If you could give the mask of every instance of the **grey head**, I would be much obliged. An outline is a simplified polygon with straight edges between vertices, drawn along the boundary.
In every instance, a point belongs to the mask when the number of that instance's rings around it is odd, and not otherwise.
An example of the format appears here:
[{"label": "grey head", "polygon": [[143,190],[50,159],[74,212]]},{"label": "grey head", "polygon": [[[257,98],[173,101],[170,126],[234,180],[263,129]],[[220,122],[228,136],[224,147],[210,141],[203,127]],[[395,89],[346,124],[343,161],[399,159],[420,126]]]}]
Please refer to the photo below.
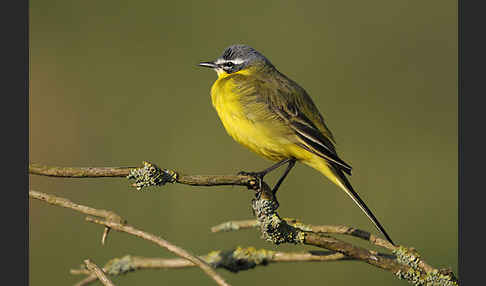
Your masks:
[{"label": "grey head", "polygon": [[232,45],[225,49],[223,53],[219,58],[214,61],[208,62],[203,62],[199,63],[199,66],[208,67],[214,69],[219,74],[223,72],[228,74],[236,72],[248,67],[259,64],[260,65],[270,67],[274,67],[267,58],[260,53],[254,49],[246,45],[238,44],[236,45]]}]

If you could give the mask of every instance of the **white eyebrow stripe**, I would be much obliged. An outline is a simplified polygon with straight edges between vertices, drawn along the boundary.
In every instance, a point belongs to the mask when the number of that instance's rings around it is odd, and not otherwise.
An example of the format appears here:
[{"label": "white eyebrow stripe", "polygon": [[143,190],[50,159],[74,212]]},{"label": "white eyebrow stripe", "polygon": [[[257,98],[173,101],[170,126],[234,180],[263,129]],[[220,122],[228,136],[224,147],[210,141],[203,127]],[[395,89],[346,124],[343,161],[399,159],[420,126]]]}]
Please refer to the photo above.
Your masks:
[{"label": "white eyebrow stripe", "polygon": [[236,65],[240,64],[244,62],[244,60],[240,58],[238,58],[231,60],[227,60],[220,58],[216,60],[215,63],[216,64],[218,65],[226,62],[231,62],[235,64]]},{"label": "white eyebrow stripe", "polygon": [[233,63],[237,65],[243,63],[244,61],[244,60],[240,58],[235,58],[237,59],[232,60]]}]

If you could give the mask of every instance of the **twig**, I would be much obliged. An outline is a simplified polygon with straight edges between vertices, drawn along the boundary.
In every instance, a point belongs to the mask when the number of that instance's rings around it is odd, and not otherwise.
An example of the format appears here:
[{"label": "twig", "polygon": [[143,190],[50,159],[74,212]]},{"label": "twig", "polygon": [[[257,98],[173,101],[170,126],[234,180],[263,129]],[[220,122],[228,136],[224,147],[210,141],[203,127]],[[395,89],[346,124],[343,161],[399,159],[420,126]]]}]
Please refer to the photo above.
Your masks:
[{"label": "twig", "polygon": [[205,262],[199,258],[194,256],[187,251],[165,240],[160,237],[154,235],[143,231],[131,226],[127,225],[123,225],[115,222],[105,221],[90,217],[87,217],[86,220],[94,223],[104,225],[118,231],[128,233],[141,238],[152,242],[168,250],[173,253],[190,261],[202,269],[203,271],[220,285],[228,285],[222,277],[214,271],[214,269]]},{"label": "twig", "polygon": [[95,264],[88,259],[87,258],[84,262],[87,268],[91,273],[95,274],[98,279],[103,285],[108,286],[115,286],[111,280],[107,278],[104,272]]},{"label": "twig", "polygon": [[121,222],[119,223],[124,223],[125,221],[122,217],[115,213],[111,211],[101,209],[97,209],[87,206],[82,205],[75,203],[68,199],[45,193],[33,190],[29,190],[29,197],[37,199],[46,202],[50,204],[72,209],[79,212],[89,215],[106,218],[107,220]]},{"label": "twig", "polygon": [[258,221],[263,239],[275,244],[288,243],[312,245],[341,253],[349,257],[392,272],[400,278],[417,285],[425,285],[431,282],[434,285],[459,285],[457,280],[451,271],[444,270],[440,270],[432,268],[421,259],[419,254],[412,249],[405,248],[400,246],[395,248],[393,252],[396,256],[396,259],[386,257],[374,251],[359,247],[335,238],[308,230],[303,230],[288,223],[279,216],[276,211],[278,204],[272,192],[266,183],[263,182],[259,195],[252,203],[253,209]]},{"label": "twig", "polygon": [[[258,250],[252,247],[245,248],[239,247],[233,250],[217,251],[213,251],[206,255],[198,257],[215,268],[222,268],[235,272],[252,269],[257,266],[265,266],[272,263],[293,262],[328,262],[348,260],[353,260],[340,253],[328,251],[290,252],[279,252],[263,249]],[[177,258],[170,259],[164,258],[151,258],[126,255],[121,258],[115,258],[111,260],[103,267],[103,271],[110,275],[121,275],[132,271],[146,269],[174,269],[192,267],[197,266],[193,263],[185,259]],[[89,275],[92,273],[85,269],[71,269],[70,274],[82,274]]]},{"label": "twig", "polygon": [[[376,236],[366,231],[351,227],[340,225],[315,225],[305,224],[298,220],[293,218],[281,218],[289,224],[304,231],[310,231],[315,233],[332,234],[340,234],[353,236],[367,241],[375,245],[383,247],[392,251],[396,250],[396,247],[387,241]],[[214,232],[233,231],[244,229],[253,228],[258,228],[260,225],[258,220],[240,220],[236,221],[230,221],[222,223],[212,227],[210,231]]]},{"label": "twig", "polygon": [[[138,190],[148,186],[161,185],[168,183],[178,183],[197,186],[240,185],[257,191],[257,199],[253,201],[253,208],[258,221],[245,221],[240,224],[232,222],[219,229],[232,229],[259,226],[263,238],[276,244],[286,243],[305,244],[328,249],[339,253],[349,259],[362,261],[385,270],[391,271],[400,278],[418,285],[436,283],[443,285],[458,285],[458,281],[450,270],[436,269],[424,262],[416,251],[412,248],[398,247],[393,246],[386,241],[365,231],[343,226],[319,226],[305,225],[297,221],[281,219],[276,212],[278,204],[270,189],[266,183],[250,176],[242,175],[215,176],[205,175],[184,175],[173,170],[159,168],[148,162],[144,162],[142,167],[136,168],[67,168],[42,166],[37,164],[30,164],[29,170],[31,174],[61,177],[125,177],[135,180],[134,185]],[[383,247],[393,251],[394,256],[381,254],[375,251],[356,246],[338,239],[325,235],[326,233],[343,234],[354,236],[366,240],[375,245]],[[129,227],[120,222],[107,219],[103,220],[87,218],[89,221],[105,225],[107,230],[114,226],[125,232],[122,227]],[[218,226],[212,230],[217,231]],[[197,261],[201,259],[193,257]]]},{"label": "twig", "polygon": [[176,183],[197,186],[211,186],[234,185],[245,186],[253,189],[257,185],[254,177],[243,175],[185,175],[174,170],[165,169],[161,169],[149,162],[144,161],[142,167],[63,167],[49,166],[33,163],[29,163],[29,173],[35,175],[70,178],[88,178],[111,177],[125,177],[136,180],[134,186],[141,190],[144,187],[155,185],[163,185],[167,183]]},{"label": "twig", "polygon": [[108,177],[124,177],[128,176],[130,170],[137,167],[59,167],[40,165],[42,164],[29,163],[29,174],[57,177],[76,178],[85,178]]},{"label": "twig", "polygon": [[[239,247],[235,249],[224,251],[213,251],[206,255],[198,257],[215,268],[222,268],[232,272],[242,271],[251,269],[257,266],[265,266],[272,263],[293,262],[327,262],[349,260],[353,260],[340,253],[325,251],[297,252],[277,252],[263,249],[257,250],[253,247],[243,248]],[[127,255],[121,258],[115,258],[109,261],[102,269],[106,274],[115,276],[138,270],[149,269],[177,269],[197,266],[195,264],[185,259],[176,258],[172,259],[139,257]],[[77,286],[87,285],[97,280],[96,276],[91,275],[91,272],[85,269],[71,269],[70,273],[76,275],[88,275],[88,277],[80,281]]]},{"label": "twig", "polygon": [[[351,227],[340,225],[336,226],[328,225],[317,225],[319,226],[312,225],[308,225],[310,231],[317,233],[322,233],[339,234],[348,235],[362,239],[367,241],[375,245],[383,247],[392,251],[396,250],[396,247],[387,241],[372,234],[366,231],[358,229]],[[307,225],[302,224],[302,225],[296,222],[295,226],[304,229]]]},{"label": "twig", "polygon": [[251,220],[247,220],[229,221],[222,223],[219,224],[212,227],[211,228],[211,232],[215,233],[218,232],[225,232],[241,230],[242,229],[257,228],[261,225],[260,224],[257,220],[253,219]]},{"label": "twig", "polygon": [[121,217],[110,211],[96,209],[74,203],[67,199],[31,190],[29,193],[30,197],[44,201],[50,204],[56,205],[68,208],[87,214],[89,214],[104,218],[106,220],[100,220],[95,218],[89,217],[86,218],[88,221],[104,225],[106,228],[129,233],[155,243],[162,247],[163,247],[179,256],[189,260],[199,267],[219,285],[228,285],[222,277],[213,270],[210,266],[200,259],[192,255],[185,250],[172,244],[165,240],[152,234],[139,230],[131,226],[123,224],[126,222]]},{"label": "twig", "polygon": [[[126,223],[126,220],[117,214],[111,211],[101,209],[97,209],[87,206],[77,204],[65,198],[41,192],[30,190],[29,192],[29,196],[36,199],[46,202],[50,204],[72,209],[79,212],[86,214],[104,218],[107,220],[120,223]],[[105,244],[110,228],[109,227],[105,227],[102,237],[102,244]]]},{"label": "twig", "polygon": [[304,235],[303,244],[315,246],[335,251],[342,253],[347,256],[367,263],[376,266],[381,269],[388,270],[394,273],[400,271],[405,272],[409,270],[406,266],[402,265],[394,260],[387,257],[380,256],[375,252],[361,247],[355,246],[347,242],[328,236],[311,232],[303,232]]},{"label": "twig", "polygon": [[83,286],[88,285],[98,280],[98,277],[96,275],[92,274],[88,276],[87,277],[73,285],[76,286]]}]

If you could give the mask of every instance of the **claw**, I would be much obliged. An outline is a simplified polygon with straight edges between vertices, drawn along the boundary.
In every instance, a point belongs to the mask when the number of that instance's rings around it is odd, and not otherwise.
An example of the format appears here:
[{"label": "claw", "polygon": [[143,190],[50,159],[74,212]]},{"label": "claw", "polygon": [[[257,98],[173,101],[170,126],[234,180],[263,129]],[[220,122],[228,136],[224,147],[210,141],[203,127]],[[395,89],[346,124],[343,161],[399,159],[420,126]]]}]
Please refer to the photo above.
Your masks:
[{"label": "claw", "polygon": [[241,175],[253,177],[258,182],[257,186],[257,190],[261,190],[262,186],[263,177],[266,175],[266,172],[251,172],[241,171],[237,173],[237,175]]},{"label": "claw", "polygon": [[266,173],[262,172],[251,172],[241,171],[236,175],[241,175],[250,176],[258,178],[263,179],[263,177],[264,177]]}]

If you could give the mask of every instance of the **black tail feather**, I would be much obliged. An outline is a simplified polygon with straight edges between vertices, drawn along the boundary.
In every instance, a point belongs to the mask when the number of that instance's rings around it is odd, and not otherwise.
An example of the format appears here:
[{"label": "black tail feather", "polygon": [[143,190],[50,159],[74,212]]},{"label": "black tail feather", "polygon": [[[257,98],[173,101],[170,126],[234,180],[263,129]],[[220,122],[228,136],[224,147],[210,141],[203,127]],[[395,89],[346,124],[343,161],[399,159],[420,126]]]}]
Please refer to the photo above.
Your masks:
[{"label": "black tail feather", "polygon": [[392,240],[378,220],[364,202],[354,190],[350,183],[342,171],[336,166],[332,166],[333,170],[340,180],[345,186],[347,190],[346,191],[347,193],[353,200],[362,210],[368,217],[372,221],[375,226],[386,238],[391,244],[395,246],[394,242]]}]

